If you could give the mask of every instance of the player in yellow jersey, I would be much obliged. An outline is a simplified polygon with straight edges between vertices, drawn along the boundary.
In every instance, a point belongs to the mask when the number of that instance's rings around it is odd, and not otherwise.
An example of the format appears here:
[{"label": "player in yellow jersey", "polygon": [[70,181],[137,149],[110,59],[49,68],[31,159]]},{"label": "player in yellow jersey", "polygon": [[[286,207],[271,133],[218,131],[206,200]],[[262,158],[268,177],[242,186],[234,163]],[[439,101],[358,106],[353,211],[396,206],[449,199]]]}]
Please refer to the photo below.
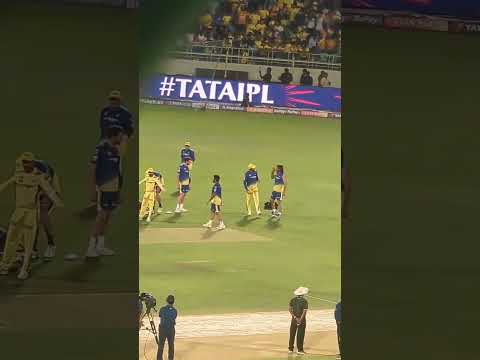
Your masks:
[{"label": "player in yellow jersey", "polygon": [[140,184],[145,183],[145,190],[143,198],[140,209],[139,220],[143,220],[147,215],[147,222],[150,222],[154,210],[157,193],[157,189],[158,187],[161,191],[165,191],[164,185],[155,174],[154,168],[150,168],[146,171],[146,175],[144,179],[140,181]]},{"label": "player in yellow jersey", "polygon": [[10,219],[4,251],[3,257],[0,266],[0,275],[7,275],[12,268],[16,259],[16,253],[20,240],[23,244],[24,252],[23,262],[20,270],[18,274],[19,279],[24,280],[28,278],[29,274],[29,267],[38,225],[40,198],[41,192],[50,198],[55,206],[62,207],[63,203],[47,180],[46,176],[35,168],[34,161],[34,155],[29,152],[25,152],[17,159],[15,175],[4,183],[0,185],[0,191],[4,190],[11,185],[15,188],[15,209]]},{"label": "player in yellow jersey", "polygon": [[250,206],[252,201],[254,202],[257,215],[261,214],[258,188],[258,184],[260,181],[258,174],[256,170],[256,165],[252,164],[248,164],[248,170],[245,174],[243,183],[246,194],[246,207],[248,216],[252,215],[251,208]]}]

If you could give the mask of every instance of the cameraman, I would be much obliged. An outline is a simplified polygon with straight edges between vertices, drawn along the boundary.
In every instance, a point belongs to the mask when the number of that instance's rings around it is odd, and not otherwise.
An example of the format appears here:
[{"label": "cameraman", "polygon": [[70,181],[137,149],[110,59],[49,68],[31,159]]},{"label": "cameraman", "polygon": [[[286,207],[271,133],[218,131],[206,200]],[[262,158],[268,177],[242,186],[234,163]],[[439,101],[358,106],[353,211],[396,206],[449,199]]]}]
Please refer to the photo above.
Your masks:
[{"label": "cameraman", "polygon": [[173,295],[169,295],[166,300],[167,304],[159,310],[159,314],[160,318],[159,333],[159,344],[157,356],[157,360],[163,360],[163,352],[166,339],[168,342],[168,360],[174,360],[174,350],[175,328],[177,315],[177,311],[173,305],[175,300]]}]

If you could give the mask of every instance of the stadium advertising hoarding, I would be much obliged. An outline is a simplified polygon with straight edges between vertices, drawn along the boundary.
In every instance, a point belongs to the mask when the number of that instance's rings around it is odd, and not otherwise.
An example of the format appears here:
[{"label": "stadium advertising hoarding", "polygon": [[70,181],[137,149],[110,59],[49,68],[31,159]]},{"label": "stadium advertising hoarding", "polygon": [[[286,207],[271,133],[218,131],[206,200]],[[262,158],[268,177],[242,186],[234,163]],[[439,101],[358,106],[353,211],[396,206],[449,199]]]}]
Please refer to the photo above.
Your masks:
[{"label": "stadium advertising hoarding", "polygon": [[140,0],[63,0],[64,3],[74,5],[92,5],[112,7],[126,8],[139,8]]},{"label": "stadium advertising hoarding", "polygon": [[346,12],[342,13],[342,23],[347,23],[360,24],[380,26],[383,25],[383,15],[379,15],[360,13],[350,12]]},{"label": "stadium advertising hoarding", "polygon": [[339,88],[324,88],[309,86],[286,85],[276,84],[266,84],[258,82],[245,82],[229,80],[211,80],[201,78],[158,74],[145,81],[141,89],[142,98],[149,100],[157,100],[181,102],[202,103],[208,108],[216,108],[223,109],[227,106],[233,108],[241,108],[242,103],[247,99],[250,107],[258,109],[249,111],[273,112],[272,108],[280,108],[296,110],[306,110],[330,113],[341,113],[341,93]]},{"label": "stadium advertising hoarding", "polygon": [[449,31],[452,32],[477,33],[480,33],[480,22],[472,22],[454,21],[450,21],[449,24]]},{"label": "stadium advertising hoarding", "polygon": [[384,17],[384,23],[385,27],[390,28],[400,28],[418,30],[441,31],[448,31],[448,21],[443,19],[436,18],[424,16],[417,16],[395,15],[389,15]]},{"label": "stadium advertising hoarding", "polygon": [[415,30],[421,30],[449,32],[480,33],[480,21],[455,19],[435,16],[429,16],[394,12],[382,11],[374,9],[367,10],[363,9],[343,9],[342,22],[347,23],[362,24],[378,26],[383,26],[387,28],[395,28]]},{"label": "stadium advertising hoarding", "polygon": [[356,9],[385,10],[390,11],[422,14],[429,15],[446,16],[469,19],[480,19],[480,2],[477,0],[416,0],[343,0],[342,5],[345,8]]}]

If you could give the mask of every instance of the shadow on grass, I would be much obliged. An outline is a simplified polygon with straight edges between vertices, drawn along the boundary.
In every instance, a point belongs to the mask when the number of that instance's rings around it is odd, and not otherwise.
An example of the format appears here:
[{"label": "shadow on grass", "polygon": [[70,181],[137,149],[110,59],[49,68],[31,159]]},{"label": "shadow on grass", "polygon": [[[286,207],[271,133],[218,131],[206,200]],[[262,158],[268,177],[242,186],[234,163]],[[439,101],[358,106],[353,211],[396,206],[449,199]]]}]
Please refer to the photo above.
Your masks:
[{"label": "shadow on grass", "polygon": [[181,218],[181,214],[179,213],[173,213],[173,215],[172,215],[165,220],[165,222],[170,223],[177,223],[180,218]]},{"label": "shadow on grass", "polygon": [[215,236],[216,233],[217,232],[210,229],[208,229],[202,234],[201,239],[206,240],[204,239],[209,239]]},{"label": "shadow on grass", "polygon": [[26,282],[31,280],[35,275],[39,271],[47,266],[51,261],[44,261],[40,258],[30,261],[29,277],[25,280],[20,280],[17,278],[21,265],[18,261],[10,271],[9,275],[0,277],[0,293],[5,294],[11,293],[15,293],[24,286]]},{"label": "shadow on grass", "polygon": [[276,218],[270,217],[272,218],[269,218],[265,226],[266,227],[271,230],[275,230],[281,227],[280,218]]},{"label": "shadow on grass", "polygon": [[260,219],[260,216],[251,216],[245,215],[242,219],[237,222],[236,221],[236,225],[240,227],[244,227],[247,226],[255,221]]},{"label": "shadow on grass", "polygon": [[90,281],[93,275],[98,272],[101,266],[101,257],[97,258],[91,258],[85,259],[80,263],[76,265],[71,269],[65,273],[64,278],[69,281],[76,282],[86,282]]}]

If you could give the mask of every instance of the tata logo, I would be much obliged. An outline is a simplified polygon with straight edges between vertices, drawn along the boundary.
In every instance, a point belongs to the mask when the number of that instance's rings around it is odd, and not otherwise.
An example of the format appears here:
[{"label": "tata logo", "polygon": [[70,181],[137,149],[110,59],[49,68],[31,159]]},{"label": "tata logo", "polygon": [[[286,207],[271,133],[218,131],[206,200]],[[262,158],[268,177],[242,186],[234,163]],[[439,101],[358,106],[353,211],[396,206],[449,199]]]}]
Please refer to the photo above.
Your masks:
[{"label": "tata logo", "polygon": [[480,23],[470,24],[466,23],[464,26],[465,32],[480,32]]},{"label": "tata logo", "polygon": [[253,96],[260,97],[260,104],[274,104],[273,100],[269,98],[269,85],[263,84],[225,81],[203,80],[196,80],[184,78],[176,78],[172,76],[165,76],[158,89],[161,97],[169,97],[175,94],[177,98],[195,100],[212,100],[219,101],[242,102],[247,98],[249,102],[253,102]]}]

